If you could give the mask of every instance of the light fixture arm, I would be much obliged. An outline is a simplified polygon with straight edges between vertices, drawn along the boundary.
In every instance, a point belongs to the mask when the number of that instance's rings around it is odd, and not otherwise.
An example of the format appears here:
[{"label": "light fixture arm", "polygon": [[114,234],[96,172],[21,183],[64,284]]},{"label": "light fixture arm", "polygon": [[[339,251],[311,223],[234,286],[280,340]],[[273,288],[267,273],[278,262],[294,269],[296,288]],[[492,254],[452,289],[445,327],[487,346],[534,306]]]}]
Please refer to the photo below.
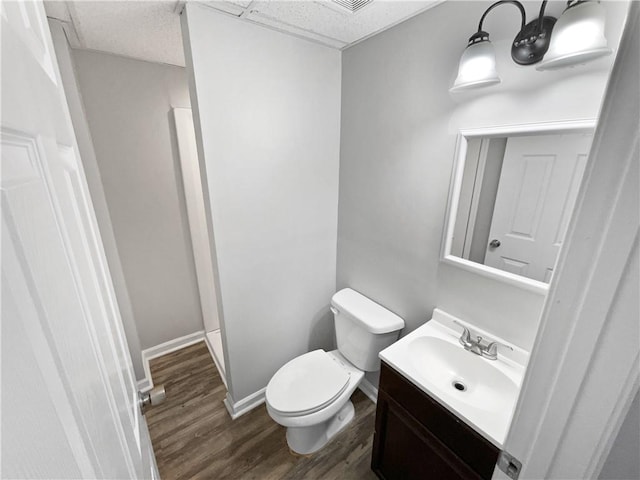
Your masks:
[{"label": "light fixture arm", "polygon": [[[552,30],[556,20],[554,17],[544,16],[548,0],[543,0],[540,9],[538,18],[528,23],[526,19],[526,12],[524,7],[520,1],[516,0],[499,0],[488,7],[481,17],[478,26],[478,31],[469,38],[469,45],[489,40],[489,33],[483,30],[483,24],[486,17],[490,11],[499,6],[505,4],[511,4],[517,7],[521,15],[521,27],[512,43],[511,54],[513,60],[520,65],[530,65],[541,60],[548,49]],[[578,2],[581,0],[573,0]]]},{"label": "light fixture arm", "polygon": [[543,27],[544,22],[543,21],[547,3],[548,3],[548,0],[543,0],[540,8],[539,17],[538,15],[537,30],[538,34],[542,33]]},{"label": "light fixture arm", "polygon": [[[499,0],[486,9],[481,18],[479,22],[478,31],[479,32],[483,31],[483,23],[488,13],[495,8],[503,4],[511,4],[517,7],[521,14],[521,30],[525,28],[526,22],[526,14],[525,10],[523,6],[519,1],[515,0]],[[546,5],[546,1],[542,3]]]}]

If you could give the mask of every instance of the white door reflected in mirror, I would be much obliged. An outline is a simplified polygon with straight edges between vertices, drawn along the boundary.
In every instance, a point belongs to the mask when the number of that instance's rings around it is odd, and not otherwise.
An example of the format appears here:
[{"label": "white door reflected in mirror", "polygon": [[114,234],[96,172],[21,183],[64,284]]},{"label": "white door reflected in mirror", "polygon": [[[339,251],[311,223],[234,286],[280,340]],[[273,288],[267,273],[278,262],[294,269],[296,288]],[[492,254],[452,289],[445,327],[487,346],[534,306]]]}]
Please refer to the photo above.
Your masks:
[{"label": "white door reflected in mirror", "polygon": [[453,260],[460,259],[465,266],[477,265],[481,270],[491,272],[505,272],[510,279],[525,278],[539,284],[549,283],[575,204],[585,168],[592,139],[592,129],[579,128],[566,131],[544,132],[527,132],[466,136],[461,137],[458,164],[455,172],[449,209],[448,237],[445,241],[444,259]]}]

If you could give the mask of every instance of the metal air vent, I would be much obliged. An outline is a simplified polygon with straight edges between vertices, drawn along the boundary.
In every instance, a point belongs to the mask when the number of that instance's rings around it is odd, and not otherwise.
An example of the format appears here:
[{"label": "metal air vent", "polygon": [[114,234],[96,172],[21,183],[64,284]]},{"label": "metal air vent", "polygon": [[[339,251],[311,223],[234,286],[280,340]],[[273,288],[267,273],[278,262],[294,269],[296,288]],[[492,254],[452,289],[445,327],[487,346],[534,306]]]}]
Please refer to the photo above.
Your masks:
[{"label": "metal air vent", "polygon": [[355,13],[373,1],[374,0],[330,0],[335,4],[351,13]]}]

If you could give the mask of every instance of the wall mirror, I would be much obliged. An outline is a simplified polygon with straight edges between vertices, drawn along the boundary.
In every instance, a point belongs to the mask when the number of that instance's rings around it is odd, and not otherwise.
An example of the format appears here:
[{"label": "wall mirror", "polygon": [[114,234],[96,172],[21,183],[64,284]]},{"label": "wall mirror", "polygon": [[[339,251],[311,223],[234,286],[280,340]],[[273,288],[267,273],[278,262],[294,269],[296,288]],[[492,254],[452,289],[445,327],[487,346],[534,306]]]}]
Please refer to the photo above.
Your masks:
[{"label": "wall mirror", "polygon": [[500,128],[466,130],[459,133],[449,198],[448,217],[442,253],[443,261],[540,292],[546,292],[569,224],[583,176],[593,136],[595,120],[557,124],[527,125]]}]

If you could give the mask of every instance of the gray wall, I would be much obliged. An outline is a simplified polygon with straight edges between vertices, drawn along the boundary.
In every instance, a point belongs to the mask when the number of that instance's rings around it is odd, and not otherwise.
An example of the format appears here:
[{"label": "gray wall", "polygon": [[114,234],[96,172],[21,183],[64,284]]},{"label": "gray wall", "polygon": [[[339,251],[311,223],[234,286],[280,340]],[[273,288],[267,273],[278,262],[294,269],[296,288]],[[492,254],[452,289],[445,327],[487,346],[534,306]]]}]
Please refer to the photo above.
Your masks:
[{"label": "gray wall", "polygon": [[54,20],[49,20],[53,42],[58,63],[82,162],[97,220],[116,296],[135,373],[137,379],[142,380],[145,376],[142,359],[140,343],[134,316],[107,205],[101,177],[77,81],[72,53],[61,22]]},{"label": "gray wall", "polygon": [[[590,118],[597,116],[612,60],[611,56],[583,67],[557,72],[538,72],[531,68],[518,67],[507,57],[518,13],[513,8],[495,9],[485,23],[496,49],[498,66],[503,82],[499,86],[464,94],[451,95],[448,91],[455,77],[460,56],[486,5],[482,2],[445,2],[395,27],[343,51],[342,113],[337,288],[350,286],[389,308],[407,321],[406,333],[428,320],[435,305],[527,349],[533,345],[544,296],[438,262],[457,132],[462,128],[468,128]],[[606,2],[608,35],[611,43],[617,45],[626,8],[623,4]],[[539,2],[526,2],[530,17],[539,7]],[[553,8],[563,8],[559,1]]]},{"label": "gray wall", "polygon": [[625,418],[608,456],[599,475],[599,479],[606,480],[623,480],[640,478],[640,394],[636,393],[635,398]]},{"label": "gray wall", "polygon": [[274,372],[287,361],[314,348],[331,348],[333,344],[333,324],[328,305],[335,285],[340,118],[340,52],[314,43],[220,14],[202,5],[188,3],[183,18],[183,31],[187,62],[192,68],[191,85],[199,152],[209,203],[212,237],[215,245],[219,308],[231,402],[239,401],[265,387]]},{"label": "gray wall", "polygon": [[199,330],[203,328],[183,191],[171,107],[190,107],[187,78],[184,68],[151,63],[91,51],[73,50],[80,88],[112,224],[137,327],[141,348],[145,349]]}]

